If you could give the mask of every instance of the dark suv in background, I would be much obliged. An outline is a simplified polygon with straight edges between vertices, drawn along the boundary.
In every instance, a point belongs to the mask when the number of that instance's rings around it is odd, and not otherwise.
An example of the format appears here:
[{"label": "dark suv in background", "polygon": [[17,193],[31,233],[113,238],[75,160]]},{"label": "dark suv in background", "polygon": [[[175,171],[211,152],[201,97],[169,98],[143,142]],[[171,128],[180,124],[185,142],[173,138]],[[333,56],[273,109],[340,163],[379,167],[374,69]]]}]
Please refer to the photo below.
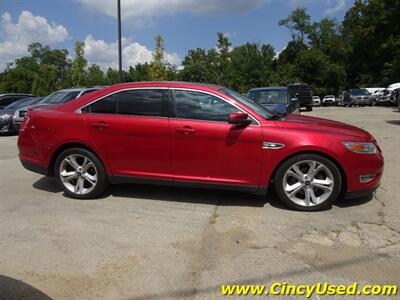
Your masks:
[{"label": "dark suv in background", "polygon": [[299,101],[300,107],[305,107],[307,111],[312,111],[313,105],[313,94],[311,89],[308,84],[304,83],[297,83],[293,84],[290,84],[286,87],[289,89],[290,94],[294,95]]}]

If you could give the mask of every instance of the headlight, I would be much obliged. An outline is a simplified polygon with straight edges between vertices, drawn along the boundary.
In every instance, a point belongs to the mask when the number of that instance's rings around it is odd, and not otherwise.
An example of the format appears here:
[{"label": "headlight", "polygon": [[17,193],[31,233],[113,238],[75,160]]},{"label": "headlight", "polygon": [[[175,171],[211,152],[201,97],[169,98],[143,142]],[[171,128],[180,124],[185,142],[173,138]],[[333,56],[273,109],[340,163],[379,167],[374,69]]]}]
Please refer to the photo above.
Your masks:
[{"label": "headlight", "polygon": [[0,119],[4,121],[5,120],[7,120],[11,118],[13,116],[10,114],[3,114],[5,115],[1,115],[0,118]]},{"label": "headlight", "polygon": [[343,142],[343,145],[348,149],[353,152],[358,153],[369,154],[373,154],[377,153],[377,148],[375,144],[374,143],[354,142]]}]

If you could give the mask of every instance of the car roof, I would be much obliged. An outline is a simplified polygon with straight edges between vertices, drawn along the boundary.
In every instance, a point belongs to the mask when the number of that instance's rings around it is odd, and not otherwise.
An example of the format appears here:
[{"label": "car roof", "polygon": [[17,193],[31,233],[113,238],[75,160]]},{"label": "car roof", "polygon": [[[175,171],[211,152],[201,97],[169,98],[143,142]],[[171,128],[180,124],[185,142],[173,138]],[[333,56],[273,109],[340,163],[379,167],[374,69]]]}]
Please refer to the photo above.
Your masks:
[{"label": "car roof", "polygon": [[142,81],[138,82],[132,82],[117,84],[109,87],[117,89],[133,87],[153,87],[151,86],[158,87],[173,87],[188,88],[203,87],[211,89],[218,90],[225,88],[223,87],[215,84],[201,83],[192,82],[176,81]]},{"label": "car roof", "polygon": [[267,90],[287,90],[287,87],[277,86],[275,87],[262,87],[250,89],[249,91]]}]

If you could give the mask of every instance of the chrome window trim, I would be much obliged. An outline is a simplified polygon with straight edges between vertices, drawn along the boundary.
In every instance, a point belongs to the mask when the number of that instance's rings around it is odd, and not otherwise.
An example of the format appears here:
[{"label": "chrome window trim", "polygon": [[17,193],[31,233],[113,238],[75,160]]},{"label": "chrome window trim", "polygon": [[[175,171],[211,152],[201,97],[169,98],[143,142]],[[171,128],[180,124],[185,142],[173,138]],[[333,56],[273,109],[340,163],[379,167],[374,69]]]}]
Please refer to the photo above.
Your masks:
[{"label": "chrome window trim", "polygon": [[[99,98],[97,98],[75,110],[75,113],[82,113],[82,109],[94,103],[114,94],[121,92],[133,90],[178,90],[191,91],[203,93],[213,96],[219,99],[228,103],[236,108],[240,111],[248,114],[257,124],[251,124],[248,126],[260,126],[260,121],[250,113],[244,109],[238,106],[234,103],[225,98],[222,97],[211,92],[198,89],[189,88],[173,87],[160,87],[154,86],[156,87],[134,87],[126,88],[114,91]],[[185,119],[173,117],[171,119],[187,120],[194,121],[214,122],[221,123],[227,123],[223,121],[211,121],[205,120],[189,119]],[[167,118],[171,118],[169,117],[145,116],[133,115],[129,115],[136,117]],[[116,113],[117,114],[105,114],[108,115],[120,115]]]}]

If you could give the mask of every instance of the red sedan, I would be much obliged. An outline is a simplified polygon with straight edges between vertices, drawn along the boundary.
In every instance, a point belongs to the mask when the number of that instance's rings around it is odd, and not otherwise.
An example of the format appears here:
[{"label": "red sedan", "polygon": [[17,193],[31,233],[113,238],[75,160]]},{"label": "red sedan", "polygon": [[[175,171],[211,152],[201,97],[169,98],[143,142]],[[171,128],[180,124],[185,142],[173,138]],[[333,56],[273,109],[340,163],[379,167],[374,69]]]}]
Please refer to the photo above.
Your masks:
[{"label": "red sedan", "polygon": [[374,138],[366,131],[346,124],[312,117],[274,113],[233,91],[221,86],[178,82],[140,82],[116,85],[91,93],[59,106],[34,109],[27,114],[22,125],[18,141],[20,159],[25,168],[49,176],[54,176],[62,189],[70,196],[83,199],[96,197],[106,189],[108,183],[130,182],[227,189],[263,194],[273,185],[279,198],[289,207],[300,210],[319,210],[329,207],[339,196],[356,197],[370,194],[379,186],[383,171],[383,156]]}]

